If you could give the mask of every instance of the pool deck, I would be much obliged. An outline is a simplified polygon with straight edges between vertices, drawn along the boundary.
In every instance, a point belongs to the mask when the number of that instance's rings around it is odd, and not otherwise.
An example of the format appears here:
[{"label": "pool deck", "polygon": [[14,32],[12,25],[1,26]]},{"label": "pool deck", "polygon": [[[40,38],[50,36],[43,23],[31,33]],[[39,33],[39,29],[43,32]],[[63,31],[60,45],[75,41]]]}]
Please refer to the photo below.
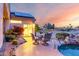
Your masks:
[{"label": "pool deck", "polygon": [[15,55],[18,56],[63,56],[56,48],[55,50],[51,44],[48,46],[44,46],[40,44],[41,45],[34,45],[31,43],[25,43],[16,48]]}]

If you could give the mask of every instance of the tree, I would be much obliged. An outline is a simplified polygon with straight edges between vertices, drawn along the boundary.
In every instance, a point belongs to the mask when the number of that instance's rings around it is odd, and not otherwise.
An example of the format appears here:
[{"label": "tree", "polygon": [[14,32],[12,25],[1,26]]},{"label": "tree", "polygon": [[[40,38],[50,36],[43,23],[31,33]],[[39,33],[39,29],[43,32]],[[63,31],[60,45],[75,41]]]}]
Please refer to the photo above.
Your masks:
[{"label": "tree", "polygon": [[35,24],[35,32],[37,32],[41,29],[40,28],[38,24]]},{"label": "tree", "polygon": [[51,28],[51,24],[49,22],[47,25],[47,29],[50,29]]},{"label": "tree", "polygon": [[55,29],[55,24],[53,24],[52,27],[52,29]]},{"label": "tree", "polygon": [[53,25],[49,23],[47,25],[47,29],[54,29],[55,27],[54,23]]}]

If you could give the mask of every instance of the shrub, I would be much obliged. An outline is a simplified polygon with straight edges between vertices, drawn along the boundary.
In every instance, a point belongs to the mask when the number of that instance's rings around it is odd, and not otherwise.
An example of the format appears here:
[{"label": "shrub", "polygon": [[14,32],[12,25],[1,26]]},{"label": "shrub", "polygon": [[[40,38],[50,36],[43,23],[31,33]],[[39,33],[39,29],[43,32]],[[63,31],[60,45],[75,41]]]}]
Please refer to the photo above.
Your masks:
[{"label": "shrub", "polygon": [[4,34],[7,35],[11,35],[13,33],[13,29],[8,29],[6,33]]},{"label": "shrub", "polygon": [[65,39],[67,35],[68,36],[70,35],[67,33],[57,33],[56,36],[56,38],[61,39]]},{"label": "shrub", "polygon": [[35,32],[39,32],[40,30],[40,28],[38,24],[36,24],[35,27]]},{"label": "shrub", "polygon": [[9,42],[15,39],[16,38],[15,35],[5,35],[6,42]]},{"label": "shrub", "polygon": [[12,41],[13,40],[17,38],[15,37],[17,36],[13,35],[13,29],[11,29],[7,30],[7,32],[5,34],[5,41],[8,42]]},{"label": "shrub", "polygon": [[23,27],[14,26],[14,27],[13,31],[15,35],[19,35],[23,34],[24,29],[23,28]]},{"label": "shrub", "polygon": [[23,27],[14,26],[14,28],[12,29],[7,30],[7,32],[5,34],[5,38],[6,42],[10,42],[16,39],[17,35],[19,35],[23,34],[24,29],[23,28]]},{"label": "shrub", "polygon": [[13,40],[12,43],[12,45],[17,45],[18,44],[17,40]]}]

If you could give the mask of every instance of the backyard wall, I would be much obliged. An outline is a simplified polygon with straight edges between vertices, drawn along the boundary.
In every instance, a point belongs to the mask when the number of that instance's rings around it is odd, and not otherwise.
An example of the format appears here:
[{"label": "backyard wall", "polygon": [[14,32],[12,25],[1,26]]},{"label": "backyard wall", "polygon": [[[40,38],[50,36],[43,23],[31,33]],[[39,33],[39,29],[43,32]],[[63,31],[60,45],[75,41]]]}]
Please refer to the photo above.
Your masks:
[{"label": "backyard wall", "polygon": [[3,44],[3,5],[4,4],[0,3],[0,50]]}]

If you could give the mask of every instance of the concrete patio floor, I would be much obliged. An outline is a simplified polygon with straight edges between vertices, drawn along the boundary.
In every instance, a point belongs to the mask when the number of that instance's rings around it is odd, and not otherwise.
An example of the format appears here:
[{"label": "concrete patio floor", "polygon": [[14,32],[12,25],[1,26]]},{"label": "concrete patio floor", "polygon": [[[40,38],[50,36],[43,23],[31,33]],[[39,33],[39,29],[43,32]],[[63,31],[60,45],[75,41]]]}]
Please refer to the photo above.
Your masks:
[{"label": "concrete patio floor", "polygon": [[44,46],[40,44],[41,45],[33,45],[33,42],[30,43],[28,42],[25,43],[16,48],[15,55],[18,56],[63,56],[56,48],[55,50],[50,42],[50,45],[48,46]]},{"label": "concrete patio floor", "polygon": [[[10,49],[14,47],[11,43],[7,42],[5,42],[4,47],[5,47],[5,51],[0,53],[2,54],[0,55],[9,56],[14,56],[12,55],[21,56],[63,56],[58,50],[53,47],[52,41],[49,42],[49,46],[44,46],[40,44],[38,45],[33,45],[33,41],[31,37],[24,37],[26,38],[24,39],[28,42],[22,43],[24,44],[18,45],[18,46],[14,48],[16,49],[12,52],[11,50],[13,49]],[[20,40],[21,42],[23,41],[21,40]],[[10,54],[10,52],[11,52],[11,53]],[[26,39],[27,38],[27,40]]]}]

